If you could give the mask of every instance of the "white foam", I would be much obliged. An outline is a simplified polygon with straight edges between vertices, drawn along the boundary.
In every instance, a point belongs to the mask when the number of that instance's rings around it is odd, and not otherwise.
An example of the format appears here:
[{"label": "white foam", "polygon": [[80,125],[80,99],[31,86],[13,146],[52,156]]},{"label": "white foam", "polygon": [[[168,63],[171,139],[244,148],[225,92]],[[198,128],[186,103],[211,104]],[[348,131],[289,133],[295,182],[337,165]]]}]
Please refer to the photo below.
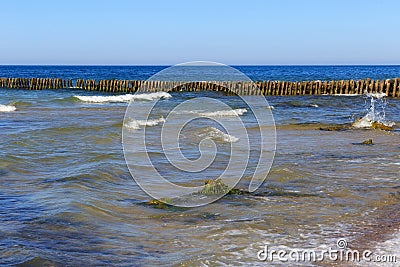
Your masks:
[{"label": "white foam", "polygon": [[[333,94],[333,96],[359,96],[359,94]],[[329,96],[331,94],[325,94]]]},{"label": "white foam", "polygon": [[16,107],[12,105],[4,105],[0,104],[0,112],[11,112],[16,110]]},{"label": "white foam", "polygon": [[128,128],[137,130],[143,127],[154,126],[158,125],[160,123],[164,123],[165,121],[165,119],[161,117],[162,118],[150,120],[132,120],[129,122],[124,124],[124,126]]},{"label": "white foam", "polygon": [[378,98],[380,98],[378,99],[383,98],[387,96],[386,93],[371,93],[365,92],[366,96],[371,97]]},{"label": "white foam", "polygon": [[351,125],[355,128],[371,128],[374,122],[378,122],[390,127],[394,127],[395,123],[387,120],[386,118],[385,109],[387,104],[385,99],[386,95],[385,93],[371,93],[365,92],[365,94],[368,98],[370,100],[370,104],[366,115],[360,119],[358,119]]},{"label": "white foam", "polygon": [[[390,239],[383,242],[376,243],[374,247],[368,250],[373,251],[373,255],[371,259],[375,259],[375,256],[378,255],[385,258],[387,262],[381,262],[383,267],[384,266],[398,266],[400,254],[400,231],[395,231],[392,235]],[[363,260],[357,265],[360,266],[377,266],[377,263],[372,261],[371,262],[367,262]],[[389,256],[391,259],[391,261],[389,261]]]},{"label": "white foam", "polygon": [[368,114],[362,118],[355,121],[352,125],[355,128],[371,128],[372,126],[373,120],[369,119]]},{"label": "white foam", "polygon": [[395,123],[390,121],[379,121],[381,120],[376,121],[372,118],[371,114],[367,114],[362,118],[355,121],[352,125],[354,128],[358,128],[362,129],[367,128],[371,128],[373,123],[376,122],[378,122],[383,124],[386,126],[392,127],[395,126]]},{"label": "white foam", "polygon": [[154,92],[156,93],[138,94],[127,94],[123,95],[101,96],[79,96],[77,95],[73,97],[75,97],[82,101],[86,102],[95,103],[111,103],[109,102],[120,103],[129,102],[132,100],[149,100],[149,101],[158,99],[163,98],[169,98],[172,96],[168,93],[164,92]]},{"label": "white foam", "polygon": [[151,93],[135,94],[133,97],[133,99],[138,100],[154,100],[162,98],[167,99],[172,97],[169,93],[165,92],[154,92],[156,93]]},{"label": "white foam", "polygon": [[223,117],[228,116],[226,117],[240,116],[247,112],[247,109],[231,109],[233,110],[228,110],[209,112],[195,112],[198,114],[205,117]]},{"label": "white foam", "polygon": [[[372,125],[375,121],[374,121],[370,119],[366,116],[362,118],[353,123],[352,126],[355,128],[368,128],[372,127]],[[381,123],[386,126],[391,127],[395,126],[395,123],[390,121],[387,121],[383,122],[377,121],[377,122]]]},{"label": "white foam", "polygon": [[227,143],[233,143],[239,141],[239,138],[236,137],[232,135],[227,134],[216,128],[212,127],[207,127],[205,131],[206,132],[199,135],[200,136],[204,138],[212,139],[216,140],[220,140]]}]

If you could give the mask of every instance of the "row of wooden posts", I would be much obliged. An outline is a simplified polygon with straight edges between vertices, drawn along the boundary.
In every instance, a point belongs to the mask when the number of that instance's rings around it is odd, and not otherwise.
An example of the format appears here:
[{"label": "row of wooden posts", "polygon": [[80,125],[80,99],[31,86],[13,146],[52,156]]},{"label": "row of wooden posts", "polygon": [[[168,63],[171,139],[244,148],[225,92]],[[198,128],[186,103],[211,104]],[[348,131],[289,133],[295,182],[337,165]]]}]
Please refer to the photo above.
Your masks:
[{"label": "row of wooden posts", "polygon": [[212,81],[207,82],[203,81],[197,82],[161,81],[127,80],[96,80],[48,78],[0,78],[0,88],[37,90],[50,89],[80,89],[93,91],[130,93],[139,92],[182,91],[199,91],[204,90],[219,91],[223,91],[229,94],[248,95],[320,95],[325,94],[329,95],[340,94],[362,94],[366,92],[383,93],[390,97],[400,97],[400,78],[383,80],[372,80],[368,78],[363,80],[346,80],[324,81],[304,81],[300,82],[280,81],[232,81],[228,82]]}]

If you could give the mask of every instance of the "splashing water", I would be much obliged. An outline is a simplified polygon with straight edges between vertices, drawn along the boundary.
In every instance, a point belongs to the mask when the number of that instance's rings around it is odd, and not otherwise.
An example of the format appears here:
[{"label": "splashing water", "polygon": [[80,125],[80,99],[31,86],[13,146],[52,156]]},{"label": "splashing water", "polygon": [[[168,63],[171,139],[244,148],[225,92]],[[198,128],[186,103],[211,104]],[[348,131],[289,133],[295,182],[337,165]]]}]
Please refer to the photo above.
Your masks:
[{"label": "splashing water", "polygon": [[4,105],[0,104],[0,112],[11,112],[16,110],[16,107],[12,105]]},{"label": "splashing water", "polygon": [[371,93],[365,92],[365,96],[366,98],[365,103],[367,107],[367,114],[363,117],[355,121],[352,126],[356,128],[371,128],[374,122],[380,123],[390,127],[394,127],[395,123],[387,120],[386,117],[386,111],[387,102],[385,93]]}]

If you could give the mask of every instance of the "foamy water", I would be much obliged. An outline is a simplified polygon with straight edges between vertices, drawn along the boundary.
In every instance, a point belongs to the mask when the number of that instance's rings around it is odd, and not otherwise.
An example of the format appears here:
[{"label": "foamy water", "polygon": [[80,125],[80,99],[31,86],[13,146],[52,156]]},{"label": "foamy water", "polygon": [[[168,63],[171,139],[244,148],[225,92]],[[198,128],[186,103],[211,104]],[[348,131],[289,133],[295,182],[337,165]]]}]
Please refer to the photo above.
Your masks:
[{"label": "foamy water", "polygon": [[121,95],[101,96],[82,96],[78,95],[74,96],[76,98],[84,102],[97,103],[118,103],[129,102],[133,100],[149,100],[149,101],[158,99],[163,98],[170,98],[171,96],[169,93],[165,92],[154,92],[156,93],[152,93],[130,94]]},{"label": "foamy water", "polygon": [[158,124],[166,122],[164,118],[158,118],[160,119],[144,120],[137,120],[133,119],[128,122],[129,123],[124,124],[125,127],[136,130],[147,126],[149,127],[158,125]]},{"label": "foamy water", "polygon": [[[400,229],[391,235],[389,239],[381,242],[376,242],[373,247],[368,249],[373,253],[370,258],[374,260],[369,262],[363,260],[356,265],[359,266],[366,266],[370,267],[379,265],[380,266],[388,266],[392,267],[399,266],[400,258]],[[378,262],[380,263],[375,262],[377,256],[386,261]]]},{"label": "foamy water", "polygon": [[371,93],[365,92],[366,96],[380,99],[386,97],[387,97],[386,93]]},{"label": "foamy water", "polygon": [[233,109],[231,110],[226,110],[207,112],[192,112],[201,116],[208,117],[229,117],[234,116],[234,117],[243,115],[244,114],[247,112],[247,109]]},{"label": "foamy water", "polygon": [[[361,95],[359,94],[353,93],[355,94],[333,94],[332,96],[346,97],[359,96]],[[329,95],[331,94],[327,94],[325,95]]]},{"label": "foamy water", "polygon": [[374,122],[378,122],[390,127],[392,127],[396,124],[386,119],[386,105],[387,107],[386,94],[384,93],[371,93],[365,92],[366,99],[366,105],[368,105],[367,110],[367,114],[361,118],[356,120],[352,125],[355,128],[371,128]]},{"label": "foamy water", "polygon": [[4,105],[0,104],[0,112],[11,112],[16,110],[16,107],[12,105]]},{"label": "foamy water", "polygon": [[199,134],[200,137],[223,141],[223,142],[232,143],[239,141],[239,138],[236,137],[223,132],[220,130],[214,127],[207,127],[203,132]]}]

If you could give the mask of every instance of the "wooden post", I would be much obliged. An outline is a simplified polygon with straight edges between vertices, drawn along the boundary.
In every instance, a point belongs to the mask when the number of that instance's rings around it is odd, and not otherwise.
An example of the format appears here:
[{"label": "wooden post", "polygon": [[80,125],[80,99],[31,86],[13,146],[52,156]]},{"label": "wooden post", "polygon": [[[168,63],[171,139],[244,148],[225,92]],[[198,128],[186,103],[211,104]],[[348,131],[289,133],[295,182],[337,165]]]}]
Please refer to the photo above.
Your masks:
[{"label": "wooden post", "polygon": [[388,97],[391,92],[390,91],[391,84],[391,80],[389,79],[388,78],[385,82],[386,91],[385,92],[385,93]]},{"label": "wooden post", "polygon": [[374,85],[375,81],[374,80],[370,80],[369,83],[368,88],[366,89],[368,93],[369,93],[373,92],[374,88]]},{"label": "wooden post", "polygon": [[317,84],[317,91],[318,95],[321,95],[322,93],[322,81],[318,81]]},{"label": "wooden post", "polygon": [[398,81],[396,89],[397,91],[397,96],[394,91],[393,95],[395,95],[393,96],[400,97],[400,80],[399,79],[395,79]]},{"label": "wooden post", "polygon": [[399,80],[400,79],[396,78],[394,79],[394,83],[392,91],[392,96],[394,97],[398,96],[396,95],[398,84],[399,86]]},{"label": "wooden post", "polygon": [[384,89],[386,82],[387,81],[383,80],[381,81],[380,82],[380,88],[379,90],[382,94],[384,91]]},{"label": "wooden post", "polygon": [[354,94],[355,88],[355,81],[354,80],[350,80],[349,85],[350,86],[349,89],[350,94]]}]

